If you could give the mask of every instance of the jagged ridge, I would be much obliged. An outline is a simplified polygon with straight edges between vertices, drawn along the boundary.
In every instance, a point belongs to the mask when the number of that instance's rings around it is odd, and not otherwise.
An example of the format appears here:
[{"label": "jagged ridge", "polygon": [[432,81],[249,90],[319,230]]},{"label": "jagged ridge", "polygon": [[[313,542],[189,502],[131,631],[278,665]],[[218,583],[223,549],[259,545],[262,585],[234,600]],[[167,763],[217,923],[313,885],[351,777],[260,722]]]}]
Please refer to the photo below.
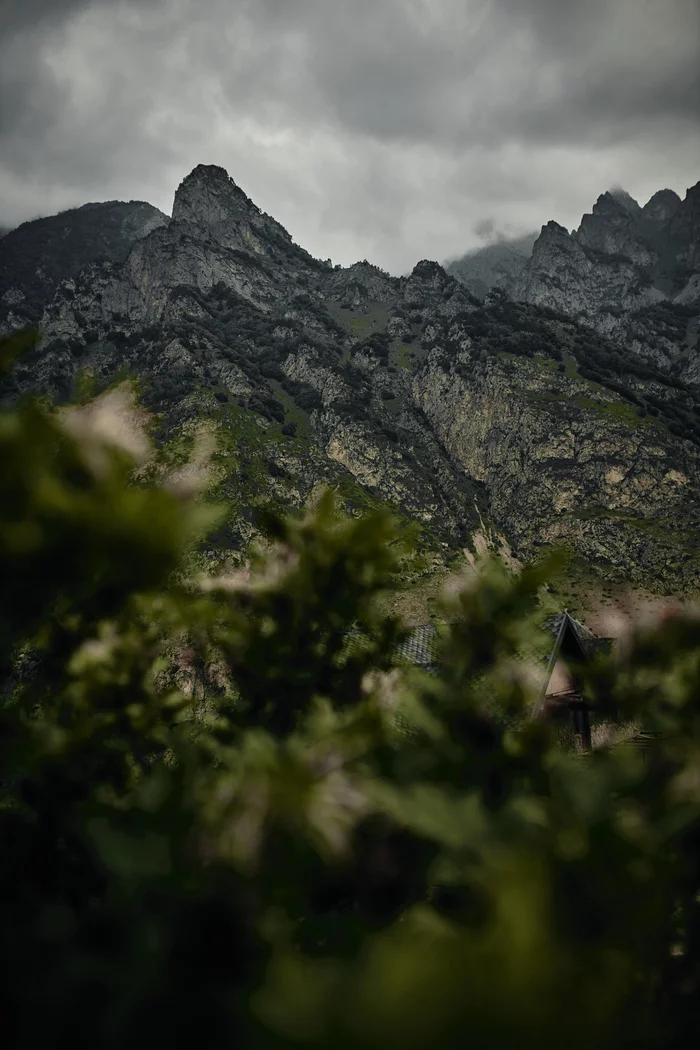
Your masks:
[{"label": "jagged ridge", "polygon": [[[81,370],[94,373],[98,388],[126,370],[141,377],[145,401],[161,416],[160,435],[179,456],[203,421],[216,428],[223,447],[216,464],[216,494],[227,499],[232,513],[208,554],[239,558],[255,529],[255,508],[268,499],[283,507],[301,505],[320,481],[334,485],[352,508],[383,501],[425,528],[425,546],[442,565],[482,530],[502,531],[522,558],[533,556],[543,544],[565,541],[582,560],[609,578],[655,580],[659,587],[692,588],[700,584],[700,517],[697,500],[700,399],[687,383],[550,307],[520,304],[499,293],[480,300],[435,262],[421,260],[408,277],[394,278],[365,261],[343,269],[314,259],[273,219],[261,212],[223,169],[200,166],[178,187],[172,219],[134,242],[124,263],[95,263],[58,287],[41,320],[43,339],[31,358],[21,363],[6,399],[29,387],[68,399]],[[552,255],[574,252],[593,267],[593,249],[550,222],[537,241]],[[628,209],[611,195],[599,210]]]}]

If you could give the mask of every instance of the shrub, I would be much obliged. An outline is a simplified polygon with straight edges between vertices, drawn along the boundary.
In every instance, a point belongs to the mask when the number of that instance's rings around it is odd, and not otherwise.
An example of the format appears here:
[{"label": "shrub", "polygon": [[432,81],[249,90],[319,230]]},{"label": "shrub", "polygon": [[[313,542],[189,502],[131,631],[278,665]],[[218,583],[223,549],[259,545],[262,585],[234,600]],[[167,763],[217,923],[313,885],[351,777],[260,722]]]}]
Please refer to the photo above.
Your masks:
[{"label": "shrub", "polygon": [[260,365],[260,374],[264,377],[269,379],[271,378],[276,379],[281,382],[284,376],[284,374],[281,368],[278,364],[270,363],[264,363]]},{"label": "shrub", "polygon": [[302,390],[294,395],[297,406],[310,413],[315,410],[320,410],[323,405],[322,399],[320,395],[314,388],[307,386],[302,386]]},{"label": "shrub", "polygon": [[[643,722],[654,738],[646,762],[633,747],[603,748],[586,757],[565,753],[547,723],[525,717],[539,690],[516,656],[540,652],[538,597],[552,567],[544,562],[515,574],[485,563],[451,600],[435,642],[441,675],[396,670],[395,650],[406,632],[386,610],[386,593],[400,584],[411,545],[385,510],[349,519],[338,514],[328,493],[301,519],[260,512],[268,552],[253,559],[251,580],[189,577],[186,554],[215,527],[225,533],[229,509],[133,480],[134,462],[125,449],[65,431],[57,415],[28,402],[0,415],[0,939],[5,975],[1,987],[4,1045],[31,1048],[53,1044],[119,1048],[137,1045],[345,1048],[509,1048],[639,1050],[693,1046],[700,976],[699,619],[692,611],[632,633],[625,649],[577,670],[600,711]],[[7,361],[27,344],[15,336],[0,351]]]},{"label": "shrub", "polygon": [[268,465],[268,471],[272,477],[281,478],[288,477],[288,472],[280,465],[274,461],[270,461]]}]

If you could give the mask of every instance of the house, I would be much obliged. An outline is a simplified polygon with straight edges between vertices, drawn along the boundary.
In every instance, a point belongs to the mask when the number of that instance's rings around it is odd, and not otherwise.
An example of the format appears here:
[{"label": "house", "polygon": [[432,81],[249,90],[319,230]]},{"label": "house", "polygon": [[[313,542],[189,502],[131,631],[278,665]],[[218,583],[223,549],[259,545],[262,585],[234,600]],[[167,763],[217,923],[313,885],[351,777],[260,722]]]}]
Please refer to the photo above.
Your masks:
[{"label": "house", "polygon": [[[584,694],[578,671],[579,667],[593,659],[599,652],[609,650],[612,639],[599,639],[566,611],[552,617],[544,624],[544,628],[552,637],[551,648],[545,647],[546,654],[543,661],[541,655],[521,656],[535,666],[541,667],[541,682],[538,698],[532,713],[533,717],[555,719],[570,723],[584,751],[591,750],[591,706]],[[418,665],[433,674],[440,674],[436,626],[430,624],[414,627],[407,640],[397,647],[396,654],[398,661]]]},{"label": "house", "polygon": [[612,640],[597,638],[582,624],[565,611],[547,622],[546,627],[554,636],[554,644],[547,662],[547,667],[537,703],[533,712],[534,718],[563,718],[569,721],[584,751],[591,751],[591,705],[585,694],[580,678],[579,668],[589,662],[600,652],[609,649]]},{"label": "house", "polygon": [[[543,624],[543,629],[552,640],[536,651],[517,653],[519,658],[540,672],[537,698],[530,717],[552,720],[572,727],[580,751],[587,753],[599,746],[614,748],[622,745],[640,748],[647,758],[653,751],[652,745],[658,740],[658,734],[648,732],[639,725],[628,723],[621,725],[607,719],[596,724],[595,707],[587,696],[581,678],[580,669],[601,653],[610,651],[614,639],[598,637],[565,610],[553,616]],[[435,623],[412,627],[406,640],[397,646],[394,654],[397,664],[417,666],[438,677],[441,672],[438,631]],[[353,644],[352,634],[347,641]]]}]

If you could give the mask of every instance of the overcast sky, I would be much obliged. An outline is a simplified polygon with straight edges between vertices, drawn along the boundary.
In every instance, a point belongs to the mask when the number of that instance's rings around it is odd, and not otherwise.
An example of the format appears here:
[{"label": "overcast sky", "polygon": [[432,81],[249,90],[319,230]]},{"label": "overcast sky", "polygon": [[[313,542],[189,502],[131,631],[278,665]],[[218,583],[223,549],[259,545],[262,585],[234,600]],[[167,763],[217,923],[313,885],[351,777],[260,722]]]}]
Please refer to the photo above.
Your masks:
[{"label": "overcast sky", "polygon": [[176,185],[198,163],[221,164],[257,204],[284,224],[296,240],[316,256],[347,264],[363,257],[399,274],[426,257],[443,261],[498,235],[534,230],[552,218],[572,229],[603,190],[620,183],[643,204],[656,189],[670,187],[683,195],[700,177],[700,4],[695,0],[0,0],[0,226],[92,201],[146,199],[169,214]]}]

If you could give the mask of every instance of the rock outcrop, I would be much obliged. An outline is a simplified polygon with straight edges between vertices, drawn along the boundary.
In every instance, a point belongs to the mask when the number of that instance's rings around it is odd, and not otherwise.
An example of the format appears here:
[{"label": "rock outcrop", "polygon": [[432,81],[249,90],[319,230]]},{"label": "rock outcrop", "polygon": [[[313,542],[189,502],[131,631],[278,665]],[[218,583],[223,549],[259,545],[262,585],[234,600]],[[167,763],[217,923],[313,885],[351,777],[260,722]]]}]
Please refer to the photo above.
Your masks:
[{"label": "rock outcrop", "polygon": [[680,263],[693,270],[700,270],[700,182],[688,189],[684,199],[668,221],[668,233],[677,240],[679,247],[676,257]]},{"label": "rock outcrop", "polygon": [[681,205],[681,198],[673,190],[665,189],[656,192],[642,209],[642,214],[645,219],[662,227],[669,222]]},{"label": "rock outcrop", "polygon": [[[517,554],[529,554],[540,545],[564,544],[573,547],[579,556],[614,578],[621,568],[628,573],[631,561],[636,567],[632,575],[641,580],[645,574],[691,586],[697,572],[693,561],[698,552],[700,455],[695,447],[673,445],[651,417],[635,419],[615,396],[584,390],[581,381],[549,370],[545,364],[534,367],[528,358],[512,360],[493,355],[477,363],[462,353],[454,363],[435,348],[413,379],[413,395],[453,460],[487,487],[490,513],[509,538]],[[468,373],[459,369],[459,361],[468,361]]]}]

